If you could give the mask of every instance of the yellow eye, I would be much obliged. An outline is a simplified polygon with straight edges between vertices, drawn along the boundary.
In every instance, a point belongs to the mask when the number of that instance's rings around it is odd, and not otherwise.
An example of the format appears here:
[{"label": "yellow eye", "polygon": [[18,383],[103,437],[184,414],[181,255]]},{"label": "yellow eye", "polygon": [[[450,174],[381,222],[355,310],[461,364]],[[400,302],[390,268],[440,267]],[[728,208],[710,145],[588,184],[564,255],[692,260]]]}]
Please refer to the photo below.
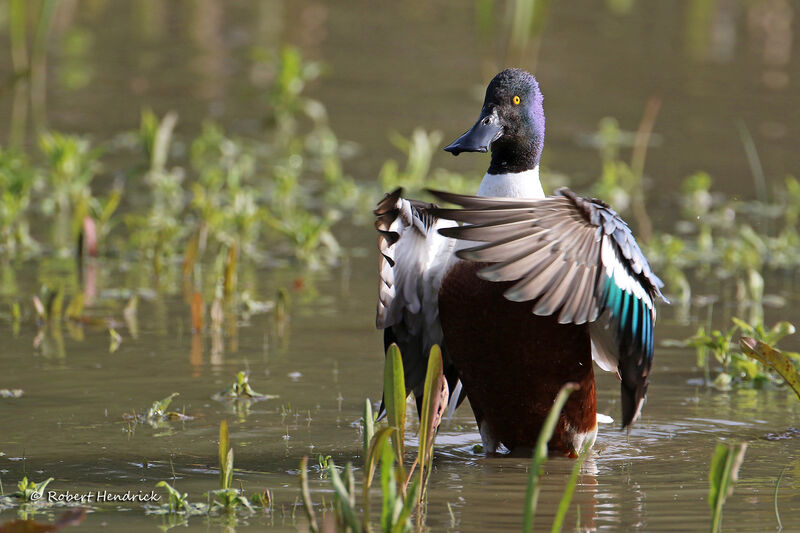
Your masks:
[{"label": "yellow eye", "polygon": [[520,97],[516,95],[512,97],[512,101],[515,106],[516,105],[520,104]]}]

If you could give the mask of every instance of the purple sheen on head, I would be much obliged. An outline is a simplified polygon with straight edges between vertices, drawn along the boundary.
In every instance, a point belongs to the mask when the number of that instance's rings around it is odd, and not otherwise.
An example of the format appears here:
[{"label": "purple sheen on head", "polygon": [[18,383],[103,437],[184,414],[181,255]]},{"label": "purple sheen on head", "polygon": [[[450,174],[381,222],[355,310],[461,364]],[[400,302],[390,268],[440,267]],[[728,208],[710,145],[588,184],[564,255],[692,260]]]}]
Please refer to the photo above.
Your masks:
[{"label": "purple sheen on head", "polygon": [[[489,173],[499,173],[511,170],[516,172],[529,169],[539,164],[540,157],[544,142],[545,130],[545,119],[543,107],[543,97],[536,79],[532,74],[520,69],[505,69],[494,77],[487,88],[484,104],[484,113],[488,107],[496,107],[502,118],[506,134],[492,146],[492,162]],[[520,104],[513,104],[513,96],[520,96]]]}]

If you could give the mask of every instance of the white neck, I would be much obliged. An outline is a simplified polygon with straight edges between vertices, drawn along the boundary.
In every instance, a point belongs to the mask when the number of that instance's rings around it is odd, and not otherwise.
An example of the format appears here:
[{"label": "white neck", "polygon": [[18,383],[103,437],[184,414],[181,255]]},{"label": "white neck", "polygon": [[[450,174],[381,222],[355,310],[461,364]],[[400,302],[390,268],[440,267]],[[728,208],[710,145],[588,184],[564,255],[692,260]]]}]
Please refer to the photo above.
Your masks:
[{"label": "white neck", "polygon": [[486,174],[481,183],[477,195],[485,197],[503,197],[537,199],[541,199],[545,198],[542,186],[539,177],[539,168],[537,164],[535,168],[517,173],[497,174]]}]

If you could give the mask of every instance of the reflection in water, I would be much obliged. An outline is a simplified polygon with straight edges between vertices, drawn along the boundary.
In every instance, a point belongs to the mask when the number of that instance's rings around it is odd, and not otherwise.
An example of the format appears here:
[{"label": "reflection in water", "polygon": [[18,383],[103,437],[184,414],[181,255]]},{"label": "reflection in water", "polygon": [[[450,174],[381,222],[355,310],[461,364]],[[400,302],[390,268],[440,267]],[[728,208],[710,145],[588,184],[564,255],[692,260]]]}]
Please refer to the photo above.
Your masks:
[{"label": "reflection in water", "polygon": [[203,365],[203,354],[204,340],[202,332],[193,332],[191,336],[190,362],[192,367],[192,377],[198,377],[202,375]]},{"label": "reflection in water", "polygon": [[192,67],[195,71],[198,82],[195,87],[196,95],[201,100],[213,101],[219,99],[224,93],[226,76],[225,67],[228,60],[226,47],[223,42],[222,31],[225,11],[222,3],[217,0],[196,0],[189,3],[190,13],[190,22],[188,26],[193,41],[200,53],[192,61]]},{"label": "reflection in water", "polygon": [[792,26],[794,13],[794,9],[787,0],[766,0],[762,2],[755,2],[748,10],[748,24],[754,46],[761,49],[760,53],[764,67],[762,82],[768,88],[777,90],[786,88],[789,83],[789,74],[786,70],[790,63],[793,40]]}]

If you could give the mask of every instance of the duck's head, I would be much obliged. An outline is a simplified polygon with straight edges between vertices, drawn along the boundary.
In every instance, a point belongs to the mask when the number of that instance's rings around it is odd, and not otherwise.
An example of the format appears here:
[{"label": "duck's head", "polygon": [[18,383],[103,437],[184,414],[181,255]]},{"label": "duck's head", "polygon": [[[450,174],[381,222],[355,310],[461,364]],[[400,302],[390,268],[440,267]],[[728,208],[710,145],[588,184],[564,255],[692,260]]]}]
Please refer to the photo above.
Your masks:
[{"label": "duck's head", "polygon": [[492,152],[492,161],[488,173],[495,174],[525,171],[534,168],[538,165],[544,141],[545,121],[542,103],[543,98],[535,77],[529,73],[520,69],[506,69],[495,76],[487,88],[482,110],[478,121],[472,128],[444,149],[456,155],[462,152],[487,152],[490,148]]}]

